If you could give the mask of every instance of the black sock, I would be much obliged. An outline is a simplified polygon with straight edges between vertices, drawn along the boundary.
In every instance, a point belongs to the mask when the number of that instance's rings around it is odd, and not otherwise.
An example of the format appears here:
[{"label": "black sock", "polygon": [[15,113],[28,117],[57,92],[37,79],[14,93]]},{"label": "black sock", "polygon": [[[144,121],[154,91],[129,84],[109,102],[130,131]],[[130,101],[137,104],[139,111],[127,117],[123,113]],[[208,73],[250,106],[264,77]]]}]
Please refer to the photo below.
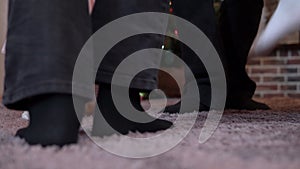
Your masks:
[{"label": "black sock", "polygon": [[[19,130],[16,135],[20,137],[25,139],[30,145],[41,144],[42,146],[55,145],[62,146],[68,144],[76,143],[78,138],[78,131],[80,124],[74,109],[72,95],[64,94],[49,94],[37,96],[31,99],[28,103],[28,108],[30,115],[30,122],[28,127],[23,129]],[[78,98],[78,103],[82,110],[80,111],[84,111],[84,99]]]},{"label": "black sock", "polygon": [[[146,112],[142,116],[146,119],[151,119],[151,122],[147,123],[140,123],[134,122],[124,117],[119,113],[114,104],[112,98],[111,92],[111,88],[110,84],[101,83],[99,86],[99,93],[97,98],[97,102],[100,110],[101,110],[101,115],[99,112],[95,112],[93,130],[92,134],[95,136],[102,136],[114,134],[116,133],[114,129],[121,134],[128,134],[128,132],[138,132],[142,133],[147,132],[156,132],[161,130],[165,130],[169,128],[173,125],[172,122],[166,121],[167,120],[156,119],[150,116]],[[129,94],[130,100],[132,104],[136,109],[140,111],[144,111],[140,104],[139,91],[138,89],[129,89]],[[116,87],[120,90],[125,90],[127,89],[120,87]],[[127,97],[119,95],[117,96],[123,99]],[[115,92],[118,94],[120,92]],[[112,127],[114,130],[111,130]]]}]

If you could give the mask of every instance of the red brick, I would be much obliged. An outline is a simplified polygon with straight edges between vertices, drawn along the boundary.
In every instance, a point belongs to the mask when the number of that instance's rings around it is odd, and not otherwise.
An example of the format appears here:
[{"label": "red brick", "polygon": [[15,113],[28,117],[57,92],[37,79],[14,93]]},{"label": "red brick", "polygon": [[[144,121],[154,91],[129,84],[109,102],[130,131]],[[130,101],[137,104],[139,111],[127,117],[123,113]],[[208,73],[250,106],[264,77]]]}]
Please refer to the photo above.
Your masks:
[{"label": "red brick", "polygon": [[300,76],[295,76],[291,77],[288,77],[288,81],[291,82],[300,82]]},{"label": "red brick", "polygon": [[272,59],[268,60],[264,60],[263,62],[263,65],[284,65],[285,64],[284,60]]},{"label": "red brick", "polygon": [[298,69],[296,68],[281,68],[280,71],[280,73],[297,73],[298,71]]},{"label": "red brick", "polygon": [[261,63],[261,61],[257,59],[249,59],[247,63],[249,65],[260,65]]},{"label": "red brick", "polygon": [[291,65],[292,64],[300,64],[300,59],[289,59],[287,62],[287,64]]},{"label": "red brick", "polygon": [[264,98],[278,97],[284,97],[284,94],[282,93],[266,93],[265,95],[264,93]]},{"label": "red brick", "polygon": [[252,68],[252,74],[258,74],[267,73],[271,73],[276,74],[277,73],[277,69],[275,68],[266,68],[260,67],[262,68]]},{"label": "red brick", "polygon": [[300,98],[300,93],[289,93],[288,96],[294,98]]},{"label": "red brick", "polygon": [[261,82],[260,81],[261,78],[258,76],[252,76],[250,77],[253,81],[257,82]]},{"label": "red brick", "polygon": [[297,88],[297,85],[282,85],[281,87],[280,85],[280,89],[285,91],[286,90],[295,90],[296,92]]},{"label": "red brick", "polygon": [[266,76],[268,77],[263,77],[263,82],[283,82],[284,81],[284,77],[282,76]]},{"label": "red brick", "polygon": [[256,94],[252,97],[257,98],[262,98],[263,97],[262,94],[258,93],[254,93]]},{"label": "red brick", "polygon": [[276,85],[258,85],[257,88],[258,91],[271,91],[278,90],[278,86]]},{"label": "red brick", "polygon": [[249,75],[250,74],[252,69],[253,68],[247,67],[246,68],[246,73],[247,71]]}]

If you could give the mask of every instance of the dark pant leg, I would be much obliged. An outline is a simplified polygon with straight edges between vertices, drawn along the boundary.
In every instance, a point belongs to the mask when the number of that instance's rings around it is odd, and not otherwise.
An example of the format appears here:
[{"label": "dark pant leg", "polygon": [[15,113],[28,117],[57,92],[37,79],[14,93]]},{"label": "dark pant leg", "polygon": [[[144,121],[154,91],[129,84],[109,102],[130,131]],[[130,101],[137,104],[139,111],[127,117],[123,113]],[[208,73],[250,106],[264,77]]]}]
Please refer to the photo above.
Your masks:
[{"label": "dark pant leg", "polygon": [[[69,0],[9,0],[9,7],[8,27],[5,66],[6,73],[5,80],[5,90],[3,98],[3,102],[7,107],[15,109],[24,109],[18,104],[30,97],[42,94],[55,93],[72,93],[72,77],[74,65],[80,50],[90,35],[91,31],[91,27],[89,18],[87,1],[79,0],[70,2]],[[80,82],[76,82],[79,88],[85,85]]]},{"label": "dark pant leg", "polygon": [[[167,1],[147,0],[129,0],[125,1],[123,0],[97,0],[95,6],[92,16],[94,32],[95,32],[103,26],[114,20],[127,15],[142,12],[165,12],[167,9]],[[123,40],[119,43],[114,46],[105,57],[100,66],[97,74],[96,83],[108,83],[110,84],[115,70],[122,61],[127,57],[133,53],[140,50],[148,48],[161,48],[163,41],[163,36],[161,36],[150,34],[144,34],[142,35],[134,36]],[[146,89],[150,90],[156,88],[157,80],[157,70],[147,70],[149,71],[144,71],[135,77],[134,81],[131,83],[131,87],[141,89]],[[163,30],[167,23],[160,23]],[[124,75],[120,74],[118,75],[126,78],[126,72],[124,72]],[[140,29],[135,26],[137,25],[132,25],[132,29]],[[135,63],[138,64],[148,64],[146,63]],[[153,62],[157,62],[157,60],[153,60]]]},{"label": "dark pant leg", "polygon": [[224,55],[227,62],[228,68],[228,103],[240,100],[240,101],[245,100],[245,101],[251,99],[255,91],[256,85],[249,77],[246,72],[245,68],[247,61],[248,54],[254,39],[257,33],[258,28],[260,21],[263,4],[263,0],[225,0],[222,5],[221,10],[220,25],[221,35],[223,43],[224,49]]},{"label": "dark pant leg", "polygon": [[[218,36],[216,19],[212,0],[187,0],[189,1],[181,0],[174,0],[174,8],[175,14],[189,21],[200,29],[204,33],[217,49],[219,48]],[[201,103],[207,106],[211,105],[210,104],[211,98],[211,92],[210,81],[206,70],[203,64],[195,53],[185,45],[182,45],[182,58],[185,62],[190,68],[194,75],[197,81],[198,85],[200,91]],[[186,83],[190,83],[188,82],[193,78],[186,74]],[[185,90],[189,90],[187,87]]]}]

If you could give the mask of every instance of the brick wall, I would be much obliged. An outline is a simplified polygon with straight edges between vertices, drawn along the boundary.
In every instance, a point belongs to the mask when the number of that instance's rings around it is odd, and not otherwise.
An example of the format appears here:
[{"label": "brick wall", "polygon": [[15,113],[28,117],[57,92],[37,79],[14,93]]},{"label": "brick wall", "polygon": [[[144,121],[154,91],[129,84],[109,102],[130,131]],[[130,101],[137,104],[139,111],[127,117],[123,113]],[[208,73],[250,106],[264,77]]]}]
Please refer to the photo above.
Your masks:
[{"label": "brick wall", "polygon": [[288,46],[283,46],[277,49],[269,56],[261,57],[249,58],[247,68],[246,66],[247,71],[250,76],[257,84],[257,90],[255,96],[260,98],[265,97],[300,97],[300,45],[286,45]]},{"label": "brick wall", "polygon": [[[259,57],[251,58],[251,51],[248,60],[248,64],[246,68],[248,73],[253,80],[257,83],[257,88],[255,96],[260,98],[265,97],[300,97],[300,40],[299,31],[286,37],[280,41],[280,45],[273,53],[268,56]],[[259,33],[264,30],[265,27],[277,6],[279,0],[265,0],[265,7],[263,11]]]}]

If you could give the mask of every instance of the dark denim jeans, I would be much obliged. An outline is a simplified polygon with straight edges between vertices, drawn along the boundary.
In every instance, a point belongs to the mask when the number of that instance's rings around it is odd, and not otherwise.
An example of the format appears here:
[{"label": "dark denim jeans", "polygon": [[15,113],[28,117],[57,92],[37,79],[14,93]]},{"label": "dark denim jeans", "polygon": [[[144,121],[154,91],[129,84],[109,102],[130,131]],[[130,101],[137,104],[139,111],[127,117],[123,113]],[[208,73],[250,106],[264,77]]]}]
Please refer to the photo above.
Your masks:
[{"label": "dark denim jeans", "polygon": [[[81,49],[92,33],[111,21],[123,16],[139,12],[166,12],[168,5],[167,1],[145,0],[141,1],[133,0],[126,1],[120,0],[97,0],[93,14],[90,16],[88,12],[88,5],[87,0],[78,0],[74,1],[64,0],[9,0],[8,28],[5,67],[6,71],[5,82],[5,90],[3,98],[3,102],[8,108],[19,109],[27,109],[24,106],[24,101],[37,95],[52,93],[61,93],[72,94],[72,75],[75,63]],[[143,35],[124,40],[112,48],[103,61],[104,63],[100,69],[101,75],[97,76],[96,83],[110,83],[114,71],[123,58],[138,50],[151,47],[160,48],[163,43],[163,37],[155,35]],[[156,88],[157,71],[153,70],[149,70],[137,76],[132,84],[132,87],[144,89],[151,89]],[[76,91],[84,91],[88,86],[82,82],[73,82]],[[89,97],[78,93],[73,93],[85,97]],[[161,23],[166,25],[168,23]]]},{"label": "dark denim jeans", "polygon": [[51,93],[71,93],[72,89],[72,83],[71,83],[73,68],[78,54],[83,45],[91,34],[91,25],[88,10],[88,5],[86,1],[78,0],[71,2],[67,0],[9,0],[8,28],[5,65],[6,70],[3,102],[7,107],[17,109],[24,109],[20,107],[23,100],[37,95]]},{"label": "dark denim jeans", "polygon": [[[168,12],[168,1],[148,0],[97,0],[92,17],[88,14],[88,5],[86,0],[76,0],[71,2],[67,0],[9,0],[9,6],[8,27],[5,68],[6,72],[5,81],[5,90],[3,98],[3,102],[7,107],[15,109],[23,109],[20,103],[28,98],[47,93],[72,93],[72,78],[74,66],[79,53],[84,44],[92,33],[111,21],[118,18],[132,13],[152,11],[159,12]],[[232,95],[246,96],[251,98],[255,89],[255,84],[250,80],[245,71],[245,61],[252,42],[256,33],[261,12],[262,0],[226,0],[223,4],[221,21],[222,39],[219,35],[213,8],[213,0],[174,0],[174,6],[175,14],[188,20],[200,28],[208,37],[220,52],[220,56],[226,67],[230,67],[227,71],[230,81],[229,85],[234,86],[235,90]],[[122,59],[136,51],[146,48],[160,48],[163,42],[163,37],[156,35],[142,35],[126,39],[112,48],[101,67],[97,77],[96,82],[110,83],[113,72]],[[184,44],[182,48],[183,59],[190,67],[198,81],[200,90],[205,97],[201,96],[201,100],[210,100],[209,79],[202,64]],[[134,80],[133,87],[143,89],[152,89],[156,87],[157,71],[150,70],[141,74]],[[73,87],[84,90],[86,85],[82,82],[74,82],[79,85]],[[225,50],[222,50],[222,42]]]}]

